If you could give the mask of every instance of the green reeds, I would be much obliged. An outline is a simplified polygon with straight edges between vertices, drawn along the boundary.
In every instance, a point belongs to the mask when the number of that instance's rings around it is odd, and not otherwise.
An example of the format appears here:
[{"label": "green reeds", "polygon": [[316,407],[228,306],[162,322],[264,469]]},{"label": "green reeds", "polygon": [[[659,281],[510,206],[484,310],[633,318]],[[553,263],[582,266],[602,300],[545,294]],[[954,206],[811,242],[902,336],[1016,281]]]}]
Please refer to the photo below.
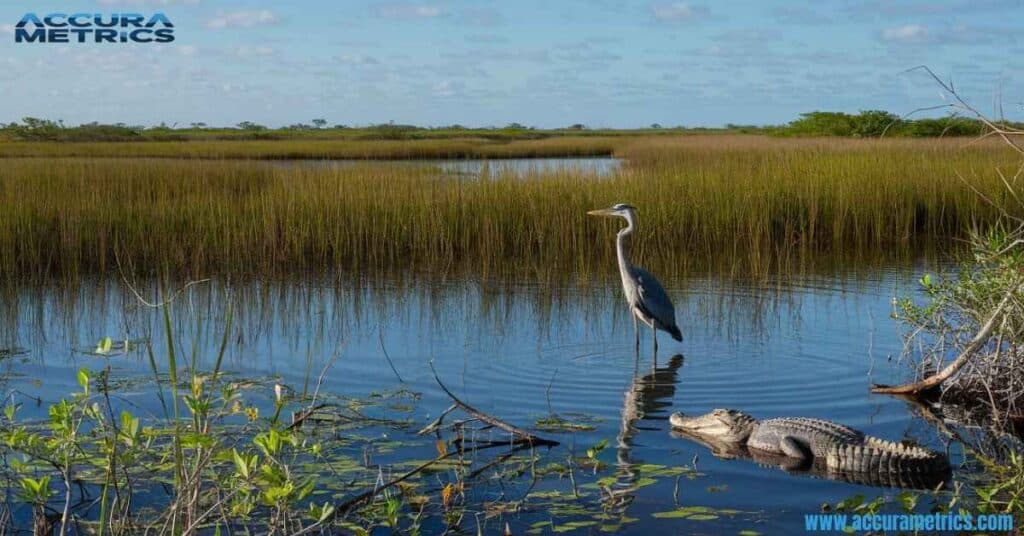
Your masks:
[{"label": "green reeds", "polygon": [[439,273],[461,271],[481,278],[510,275],[542,278],[581,277],[614,269],[614,224],[585,216],[586,210],[625,201],[639,207],[640,229],[634,245],[636,260],[666,276],[713,270],[740,276],[761,276],[826,262],[833,267],[878,260],[913,259],[923,251],[950,246],[971,225],[994,221],[1000,210],[973,193],[973,187],[999,206],[1008,195],[996,170],[1016,170],[1012,152],[988,143],[965,147],[963,140],[801,140],[740,136],[694,136],[631,141],[618,150],[629,163],[611,176],[572,170],[518,174],[505,171],[473,179],[450,176],[430,167],[359,164],[337,168],[261,163],[155,159],[6,159],[0,169],[0,278],[11,281],[35,277],[63,278],[116,273],[115,251],[130,273],[145,274],[165,265],[177,276],[195,278],[211,276],[266,277],[344,272],[363,274],[399,270]]}]

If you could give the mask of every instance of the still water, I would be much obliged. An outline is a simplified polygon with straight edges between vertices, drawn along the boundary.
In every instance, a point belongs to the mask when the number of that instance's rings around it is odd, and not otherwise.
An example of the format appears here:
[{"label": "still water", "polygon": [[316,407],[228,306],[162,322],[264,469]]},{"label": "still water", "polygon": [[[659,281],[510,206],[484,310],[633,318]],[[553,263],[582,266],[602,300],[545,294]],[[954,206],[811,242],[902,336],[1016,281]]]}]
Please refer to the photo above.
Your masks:
[{"label": "still water", "polygon": [[[551,509],[544,494],[573,489],[568,478],[495,478],[467,490],[467,502],[482,511],[486,502],[524,500],[518,512],[478,518],[485,533],[498,533],[507,521],[515,533],[544,532],[581,520],[576,533],[598,533],[592,512],[614,511],[624,533],[676,532],[714,534],[752,530],[768,535],[803,531],[803,514],[862,492],[869,498],[897,491],[815,478],[744,460],[716,459],[706,447],[671,435],[666,420],[671,411],[702,412],[719,407],[740,409],[756,417],[807,416],[832,419],[891,440],[909,438],[941,450],[933,430],[898,399],[868,394],[869,384],[901,379],[903,370],[894,362],[902,347],[899,327],[890,317],[893,296],[913,295],[919,271],[902,269],[833,278],[809,278],[798,284],[747,284],[708,279],[664,282],[676,305],[683,343],[662,336],[656,357],[645,332],[639,357],[633,353],[633,333],[614,274],[596,288],[482,284],[471,280],[252,284],[231,289],[236,321],[224,367],[237,376],[273,379],[299,391],[333,360],[320,391],[355,397],[403,389],[421,396],[413,409],[401,414],[407,426],[380,428],[363,441],[402,441],[421,457],[433,457],[434,441],[414,435],[451,403],[434,382],[430,363],[450,389],[481,410],[528,429],[553,414],[594,427],[580,432],[537,432],[560,441],[562,445],[540,453],[546,463],[561,462],[607,440],[597,457],[607,465],[596,472],[580,467],[573,476],[582,493],[570,501],[580,509]],[[0,361],[8,376],[5,391],[24,391],[50,402],[76,389],[74,371],[81,367],[101,368],[108,359],[118,377],[151,376],[144,352],[133,352],[103,359],[86,354],[99,338],[132,339],[159,336],[159,318],[152,310],[138,306],[117,282],[85,287],[71,294],[39,289],[19,291],[4,305],[7,320],[1,347],[19,346],[28,353]],[[175,302],[176,328],[209,356],[220,342],[217,330],[225,294],[201,284]],[[126,403],[158,413],[151,391],[139,386],[124,393]],[[678,506],[708,507],[717,513],[692,519],[663,517]],[[444,526],[434,519],[423,526],[429,533]],[[387,453],[369,463],[388,463]],[[196,328],[195,317],[213,328]]]}]

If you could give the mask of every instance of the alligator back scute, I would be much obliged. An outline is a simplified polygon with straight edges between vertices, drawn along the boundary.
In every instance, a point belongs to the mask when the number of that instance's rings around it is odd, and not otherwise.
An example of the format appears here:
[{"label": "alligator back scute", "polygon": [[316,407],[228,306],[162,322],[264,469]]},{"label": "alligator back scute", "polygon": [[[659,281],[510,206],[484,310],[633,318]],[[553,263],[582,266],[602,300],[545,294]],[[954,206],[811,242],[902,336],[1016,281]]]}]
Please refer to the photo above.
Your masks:
[{"label": "alligator back scute", "polygon": [[835,422],[821,419],[800,417],[785,417],[764,420],[759,423],[748,444],[754,448],[775,452],[779,450],[778,446],[784,436],[790,436],[801,440],[808,445],[815,457],[825,457],[831,448],[837,445],[848,444],[862,444],[865,438],[862,432]]}]

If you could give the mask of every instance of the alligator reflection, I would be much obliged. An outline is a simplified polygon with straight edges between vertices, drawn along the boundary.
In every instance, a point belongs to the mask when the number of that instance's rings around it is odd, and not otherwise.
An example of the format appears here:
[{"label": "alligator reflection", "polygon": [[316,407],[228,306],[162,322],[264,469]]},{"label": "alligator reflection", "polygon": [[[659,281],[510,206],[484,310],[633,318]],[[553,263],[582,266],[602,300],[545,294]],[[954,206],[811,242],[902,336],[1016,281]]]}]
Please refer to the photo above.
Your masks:
[{"label": "alligator reflection", "polygon": [[710,449],[715,457],[722,459],[735,459],[740,458],[749,459],[762,466],[769,467],[777,467],[791,474],[820,478],[868,486],[919,489],[935,489],[946,481],[949,472],[933,472],[911,473],[895,471],[891,472],[886,471],[848,472],[827,468],[824,459],[816,458],[809,463],[779,454],[774,454],[754,449],[748,449],[744,443],[726,442],[715,441],[707,437],[688,433],[678,429],[671,429],[671,436],[696,442]]},{"label": "alligator reflection", "polygon": [[628,390],[625,392],[619,433],[617,437],[617,463],[616,482],[605,490],[603,501],[606,509],[615,514],[624,514],[625,510],[634,500],[640,475],[636,469],[637,463],[632,456],[632,451],[637,434],[642,430],[660,430],[661,427],[641,426],[640,421],[667,421],[668,415],[666,409],[672,406],[671,400],[675,393],[678,369],[682,366],[684,360],[682,355],[677,354],[671,357],[665,366],[658,367],[656,361],[651,372],[643,376],[639,375],[639,357],[634,370],[634,376]]}]

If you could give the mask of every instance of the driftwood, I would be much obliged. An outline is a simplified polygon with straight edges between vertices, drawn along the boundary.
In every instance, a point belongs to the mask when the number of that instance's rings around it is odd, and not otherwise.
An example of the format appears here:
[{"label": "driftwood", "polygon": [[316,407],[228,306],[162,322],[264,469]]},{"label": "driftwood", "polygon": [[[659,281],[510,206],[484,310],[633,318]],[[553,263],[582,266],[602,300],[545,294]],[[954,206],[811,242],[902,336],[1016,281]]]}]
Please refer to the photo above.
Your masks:
[{"label": "driftwood", "polygon": [[[556,446],[560,443],[556,441],[542,438],[515,426],[480,411],[462,401],[453,394],[440,380],[431,362],[430,367],[436,381],[440,387],[452,400],[455,405],[478,420],[488,425],[505,431],[515,436],[517,440],[523,442],[538,446]],[[450,412],[449,408],[435,423],[439,423],[441,418],[445,415]],[[429,425],[426,429],[432,428]]]},{"label": "driftwood", "polygon": [[873,385],[870,391],[874,393],[914,395],[922,393],[938,386],[943,382],[951,377],[970,360],[973,355],[986,343],[999,318],[1015,293],[1020,290],[1021,286],[1014,286],[1002,299],[988,320],[968,343],[956,359],[940,371],[919,381],[895,386],[881,385]]}]

